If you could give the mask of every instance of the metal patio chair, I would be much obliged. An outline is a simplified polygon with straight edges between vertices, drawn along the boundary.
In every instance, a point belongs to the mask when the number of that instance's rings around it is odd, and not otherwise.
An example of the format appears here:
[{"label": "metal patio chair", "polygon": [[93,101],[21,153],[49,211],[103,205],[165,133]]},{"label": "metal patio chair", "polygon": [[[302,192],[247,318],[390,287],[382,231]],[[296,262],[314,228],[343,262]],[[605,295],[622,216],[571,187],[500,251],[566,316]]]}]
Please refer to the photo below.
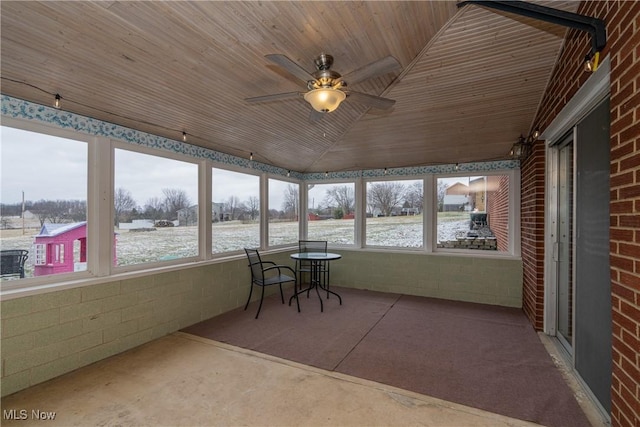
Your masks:
[{"label": "metal patio chair", "polygon": [[26,260],[28,259],[28,251],[20,249],[13,249],[9,250],[0,250],[0,276],[3,278],[25,278],[25,273],[24,268]]},{"label": "metal patio chair", "polygon": [[[257,249],[250,249],[244,248],[249,261],[249,265],[251,272],[251,283],[249,296],[246,304],[244,310],[246,310],[250,302],[254,285],[262,288],[259,306],[255,318],[258,318],[262,305],[264,297],[264,291],[265,287],[273,285],[279,285],[282,303],[284,304],[284,297],[282,287],[282,283],[294,282],[294,292],[296,282],[297,284],[296,273],[292,268],[285,265],[278,265],[270,261],[262,261]],[[296,294],[296,299],[298,311],[300,313],[300,308],[298,299]],[[290,271],[292,275],[283,274],[283,270]]]}]

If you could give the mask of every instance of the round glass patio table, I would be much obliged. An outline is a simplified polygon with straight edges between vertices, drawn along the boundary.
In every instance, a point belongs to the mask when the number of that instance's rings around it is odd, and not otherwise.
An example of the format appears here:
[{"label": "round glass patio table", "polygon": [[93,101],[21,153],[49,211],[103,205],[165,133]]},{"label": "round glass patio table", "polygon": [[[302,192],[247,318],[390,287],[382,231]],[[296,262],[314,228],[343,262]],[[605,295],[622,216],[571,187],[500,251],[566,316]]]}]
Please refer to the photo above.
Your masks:
[{"label": "round glass patio table", "polygon": [[311,291],[314,287],[319,298],[321,307],[321,312],[323,312],[323,301],[320,293],[320,289],[338,297],[340,305],[342,305],[342,301],[340,295],[328,289],[328,284],[325,285],[320,278],[320,271],[322,263],[340,259],[342,256],[339,254],[326,252],[305,252],[301,253],[294,253],[290,255],[291,258],[298,261],[309,261],[311,265],[311,282],[309,287],[300,291],[296,291],[289,301],[289,305],[291,305],[292,300],[302,293]]}]

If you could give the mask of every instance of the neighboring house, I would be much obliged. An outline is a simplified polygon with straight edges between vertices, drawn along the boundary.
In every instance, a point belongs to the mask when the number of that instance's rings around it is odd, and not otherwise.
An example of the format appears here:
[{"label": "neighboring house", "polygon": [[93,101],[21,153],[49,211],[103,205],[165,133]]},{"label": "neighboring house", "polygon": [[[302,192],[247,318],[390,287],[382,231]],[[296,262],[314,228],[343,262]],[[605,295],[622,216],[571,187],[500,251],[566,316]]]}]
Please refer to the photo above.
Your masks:
[{"label": "neighboring house", "polygon": [[456,182],[456,183],[449,186],[445,189],[445,195],[462,195],[467,196],[469,193],[469,186],[459,182]]},{"label": "neighboring house", "polygon": [[485,200],[487,193],[487,177],[481,177],[470,180],[469,187],[469,200],[470,210],[482,212],[486,211],[486,200]]},{"label": "neighboring house", "polygon": [[445,193],[443,201],[443,211],[446,212],[469,210],[469,191],[470,193],[469,186],[458,182],[445,189]]},{"label": "neighboring house", "polygon": [[[198,204],[178,210],[178,215],[177,226],[195,226],[198,222]],[[212,202],[212,222],[227,221],[231,219],[229,214],[224,212],[225,203]]]},{"label": "neighboring house", "polygon": [[377,207],[373,207],[370,213],[371,218],[372,217],[378,217],[382,216],[382,210]]},{"label": "neighboring house", "polygon": [[[35,238],[34,276],[39,276],[86,270],[86,256],[87,248],[86,244],[87,226],[86,220],[81,222],[61,224],[44,224],[39,233]],[[116,236],[114,232],[113,258],[114,266],[116,263]]]},{"label": "neighboring house", "polygon": [[226,221],[230,220],[230,217],[228,213],[226,215],[224,212],[224,208],[225,204],[224,203],[212,202],[212,222]]},{"label": "neighboring house", "polygon": [[457,211],[455,212],[470,210],[469,203],[469,197],[466,195],[447,195],[445,194],[443,202],[443,212],[450,212]]},{"label": "neighboring house", "polygon": [[418,215],[420,214],[420,210],[419,208],[403,207],[401,210],[400,215],[405,216],[409,216]]}]

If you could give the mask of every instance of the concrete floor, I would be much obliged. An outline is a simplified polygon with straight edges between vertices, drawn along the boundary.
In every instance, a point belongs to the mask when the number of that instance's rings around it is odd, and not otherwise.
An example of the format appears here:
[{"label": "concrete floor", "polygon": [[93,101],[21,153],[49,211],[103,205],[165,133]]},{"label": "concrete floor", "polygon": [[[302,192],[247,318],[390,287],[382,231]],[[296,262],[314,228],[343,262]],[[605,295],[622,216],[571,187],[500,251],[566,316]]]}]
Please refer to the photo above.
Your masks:
[{"label": "concrete floor", "polygon": [[[474,426],[533,426],[533,424],[373,382],[319,369],[178,332],[132,350],[6,397],[2,399],[3,426],[21,425],[76,426],[177,426],[247,425],[252,426]],[[44,422],[37,419],[38,410],[43,417],[55,414],[55,419]]]}]

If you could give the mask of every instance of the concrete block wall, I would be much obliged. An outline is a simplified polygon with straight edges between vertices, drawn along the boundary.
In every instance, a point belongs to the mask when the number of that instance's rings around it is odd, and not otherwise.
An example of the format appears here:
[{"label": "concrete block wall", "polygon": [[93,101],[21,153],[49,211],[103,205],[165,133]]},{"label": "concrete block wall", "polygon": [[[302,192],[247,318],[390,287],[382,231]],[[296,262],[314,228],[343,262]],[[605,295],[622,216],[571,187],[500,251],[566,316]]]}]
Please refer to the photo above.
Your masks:
[{"label": "concrete block wall", "polygon": [[[246,301],[250,276],[245,257],[223,262],[113,281],[105,283],[45,293],[2,301],[0,308],[2,331],[1,348],[2,370],[1,392],[4,396],[122,352],[190,325],[244,305]],[[417,254],[339,250],[344,258],[331,263],[331,284],[356,288],[519,307],[521,299],[522,268],[520,260],[463,257]],[[288,253],[269,254],[265,259],[294,267]],[[274,286],[268,293],[278,292]],[[260,296],[254,292],[254,300]]]},{"label": "concrete block wall", "polygon": [[493,257],[463,256],[439,254],[404,253],[340,250],[343,259],[331,263],[331,283],[336,285],[384,292],[388,292],[515,307],[522,307],[522,263],[520,259]]},{"label": "concrete block wall", "polygon": [[[1,391],[3,396],[39,383],[116,354],[245,304],[248,293],[250,275],[245,258],[235,260],[160,273],[12,299],[3,299],[0,308],[2,334],[0,350],[2,365]],[[288,261],[288,256],[280,254],[266,258],[277,262]],[[254,292],[254,299],[260,295]]]}]

